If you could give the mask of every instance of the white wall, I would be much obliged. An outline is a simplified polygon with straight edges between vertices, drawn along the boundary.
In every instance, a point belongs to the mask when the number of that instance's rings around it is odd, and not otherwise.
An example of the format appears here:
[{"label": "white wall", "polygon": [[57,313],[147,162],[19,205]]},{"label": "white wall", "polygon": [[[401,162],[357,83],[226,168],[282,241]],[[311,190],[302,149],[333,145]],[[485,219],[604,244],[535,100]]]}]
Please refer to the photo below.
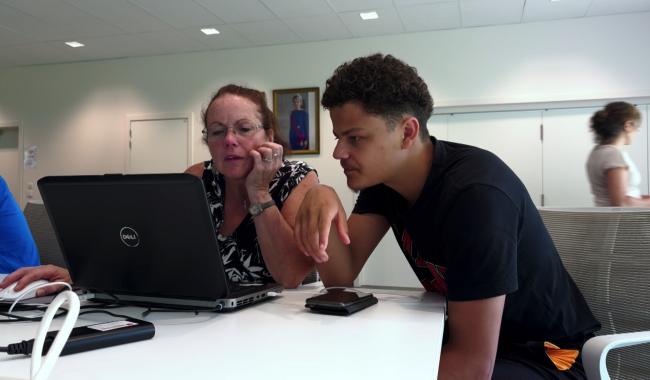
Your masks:
[{"label": "white wall", "polygon": [[[408,34],[393,36],[176,55],[69,64],[49,65],[14,68],[0,71],[0,121],[19,120],[24,130],[24,146],[38,145],[38,167],[24,170],[23,190],[44,175],[121,172],[125,169],[126,115],[154,113],[195,113],[194,161],[207,158],[207,152],[200,142],[199,111],[214,90],[226,83],[235,82],[266,90],[270,100],[272,89],[317,86],[321,87],[337,65],[354,57],[378,51],[393,54],[416,67],[429,86],[437,106],[447,107],[468,105],[650,96],[650,51],[646,48],[650,27],[650,12],[615,16]],[[333,185],[341,194],[346,206],[350,211],[353,199],[337,162],[331,159],[334,143],[328,113],[321,110],[321,154],[304,158],[317,168],[322,182]],[[361,282],[390,285],[418,285],[417,280],[406,275],[396,275],[394,279],[373,275],[382,271],[364,271]],[[397,246],[386,243],[376,252],[369,265],[380,265],[386,255],[393,255]],[[382,266],[384,273],[392,270]]]}]

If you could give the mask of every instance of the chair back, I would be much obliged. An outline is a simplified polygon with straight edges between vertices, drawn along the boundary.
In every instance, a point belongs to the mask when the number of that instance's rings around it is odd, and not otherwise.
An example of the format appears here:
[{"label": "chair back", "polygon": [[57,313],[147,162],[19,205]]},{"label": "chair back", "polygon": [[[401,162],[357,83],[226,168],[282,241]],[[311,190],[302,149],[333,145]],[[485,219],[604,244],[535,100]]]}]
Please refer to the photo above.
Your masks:
[{"label": "chair back", "polygon": [[67,268],[57,239],[43,203],[30,202],[27,203],[23,212],[28,224],[39,252],[41,264],[51,264]]},{"label": "chair back", "polygon": [[[650,329],[650,209],[610,208],[565,208],[561,209],[541,208],[540,214],[553,240],[564,265],[582,293],[595,316],[603,326],[598,335],[645,331]],[[650,344],[611,350],[607,358],[607,365],[610,376],[614,379],[650,379]]]}]

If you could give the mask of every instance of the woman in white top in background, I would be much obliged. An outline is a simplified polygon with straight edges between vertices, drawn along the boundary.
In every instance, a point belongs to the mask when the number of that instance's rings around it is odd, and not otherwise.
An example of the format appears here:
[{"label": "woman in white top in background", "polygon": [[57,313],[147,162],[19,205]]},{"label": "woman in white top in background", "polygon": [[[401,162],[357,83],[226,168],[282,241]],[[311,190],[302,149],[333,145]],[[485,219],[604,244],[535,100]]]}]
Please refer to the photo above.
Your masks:
[{"label": "woman in white top in background", "polygon": [[624,149],[624,145],[630,145],[634,136],[641,126],[641,114],[634,105],[624,102],[613,102],[606,105],[604,109],[597,112],[592,116],[590,126],[597,144],[590,154],[586,166],[588,176],[594,198],[595,206],[604,207],[610,206],[621,207],[650,207],[650,196],[642,195],[639,188],[641,177],[639,170]]}]

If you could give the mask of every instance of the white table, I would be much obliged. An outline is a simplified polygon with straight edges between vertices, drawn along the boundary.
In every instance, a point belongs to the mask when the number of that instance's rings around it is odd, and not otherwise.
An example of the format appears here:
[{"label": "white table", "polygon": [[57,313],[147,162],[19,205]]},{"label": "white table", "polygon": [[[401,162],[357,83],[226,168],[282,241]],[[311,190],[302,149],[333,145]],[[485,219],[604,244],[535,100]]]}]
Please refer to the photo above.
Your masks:
[{"label": "white table", "polygon": [[[128,307],[110,310],[153,322],[156,329],[155,337],[149,340],[60,357],[49,379],[80,379],[259,379],[436,379],[444,324],[444,298],[418,291],[371,290],[379,300],[378,304],[347,317],[314,314],[304,307],[304,300],[322,289],[321,285],[308,285],[295,290],[286,290],[273,300],[231,313],[153,313],[144,319],[140,316],[144,308]],[[35,337],[38,323],[21,323],[0,324],[0,346]],[[29,378],[30,358],[23,356],[9,356],[0,352],[0,377]],[[77,326],[115,319],[107,316],[93,314],[81,317]],[[61,320],[53,324],[57,330]]]}]

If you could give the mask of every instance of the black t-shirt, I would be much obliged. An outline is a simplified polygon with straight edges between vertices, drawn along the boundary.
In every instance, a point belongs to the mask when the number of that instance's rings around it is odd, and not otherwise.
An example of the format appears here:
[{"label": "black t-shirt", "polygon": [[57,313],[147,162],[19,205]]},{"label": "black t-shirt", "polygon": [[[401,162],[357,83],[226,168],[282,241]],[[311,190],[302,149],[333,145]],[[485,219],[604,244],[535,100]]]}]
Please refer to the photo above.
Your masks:
[{"label": "black t-shirt", "polygon": [[353,212],[359,214],[370,213],[382,215],[387,219],[406,258],[426,290],[441,293],[452,301],[478,300],[506,294],[499,344],[520,344],[549,341],[564,348],[581,345],[585,339],[600,328],[575,284],[566,271],[536,208],[523,184],[507,165],[492,153],[475,147],[432,139],[434,146],[434,158],[430,172],[420,196],[412,208],[399,193],[384,185],[379,185],[363,190],[360,194]]}]

